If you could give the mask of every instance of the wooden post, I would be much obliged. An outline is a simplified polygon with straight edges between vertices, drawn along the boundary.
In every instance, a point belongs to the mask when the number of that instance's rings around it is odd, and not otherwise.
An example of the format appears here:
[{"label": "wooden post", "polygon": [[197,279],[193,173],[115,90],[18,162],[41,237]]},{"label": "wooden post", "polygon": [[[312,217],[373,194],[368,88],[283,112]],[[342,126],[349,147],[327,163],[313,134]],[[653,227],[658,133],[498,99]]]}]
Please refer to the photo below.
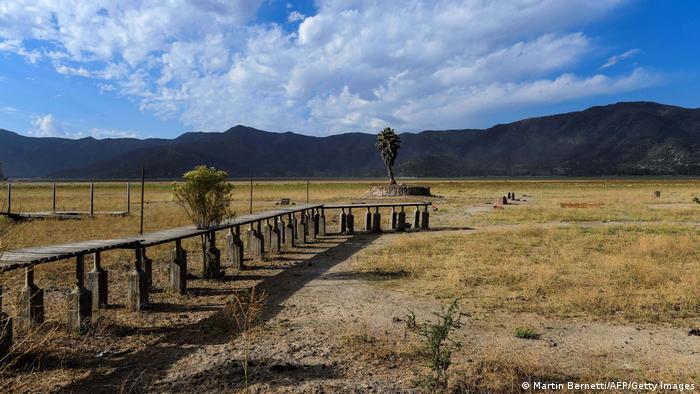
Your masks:
[{"label": "wooden post", "polygon": [[7,213],[11,213],[11,207],[12,189],[12,184],[8,182],[7,187]]},{"label": "wooden post", "polygon": [[54,181],[52,184],[52,212],[56,213],[56,184]]},{"label": "wooden post", "polygon": [[367,207],[367,211],[365,217],[365,230],[367,231],[371,231],[372,229],[372,214],[370,208],[371,207]]},{"label": "wooden post", "polygon": [[93,217],[94,215],[94,183],[90,183],[90,217]]},{"label": "wooden post", "polygon": [[309,187],[310,183],[309,179],[307,179],[306,186],[306,203],[308,204],[310,200],[309,199]]},{"label": "wooden post", "polygon": [[142,165],[141,178],[141,194],[140,221],[140,230],[139,234],[143,235],[144,227],[144,206],[145,184],[145,169]]},{"label": "wooden post", "polygon": [[249,214],[252,214],[253,212],[253,175],[251,172],[250,181],[250,188],[249,207]]},{"label": "wooden post", "polygon": [[131,209],[131,203],[130,205],[131,199],[131,186],[130,182],[127,182],[126,205],[126,210],[127,214],[130,214]]},{"label": "wooden post", "polygon": [[146,252],[146,248],[142,248],[142,266],[146,283],[146,288],[148,289],[149,293],[153,286],[152,285],[153,281],[152,280],[152,263],[153,263],[152,259],[148,258]]},{"label": "wooden post", "polygon": [[320,214],[318,218],[319,226],[319,235],[324,236],[326,235],[326,230],[325,213],[325,209],[321,206],[320,213]]},{"label": "wooden post", "polygon": [[75,286],[72,292],[67,295],[67,329],[70,333],[79,334],[85,332],[89,326],[92,315],[92,293],[84,287],[84,255],[80,255],[76,257],[76,269]]},{"label": "wooden post", "polygon": [[396,230],[397,224],[397,216],[396,207],[392,206],[391,217],[391,228],[392,230]]},{"label": "wooden post", "polygon": [[419,229],[420,225],[420,219],[421,215],[420,210],[420,206],[416,206],[416,208],[414,214],[414,221],[413,228],[415,229]]}]

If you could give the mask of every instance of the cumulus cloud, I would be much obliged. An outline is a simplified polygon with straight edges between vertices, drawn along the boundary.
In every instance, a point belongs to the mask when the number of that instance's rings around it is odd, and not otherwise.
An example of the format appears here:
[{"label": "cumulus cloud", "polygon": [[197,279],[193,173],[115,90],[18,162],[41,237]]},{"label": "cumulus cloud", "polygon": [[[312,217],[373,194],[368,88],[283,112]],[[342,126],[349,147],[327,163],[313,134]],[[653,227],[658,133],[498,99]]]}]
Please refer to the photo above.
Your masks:
[{"label": "cumulus cloud", "polygon": [[26,40],[43,43],[38,54],[52,63],[58,72],[71,77],[92,78],[102,92],[112,90],[139,102],[140,108],[166,118],[174,117],[195,129],[217,131],[240,123],[270,130],[293,130],[316,134],[373,130],[388,124],[403,130],[468,127],[479,124],[480,116],[491,111],[640,89],[659,79],[642,68],[617,76],[575,74],[571,71],[596,49],[584,26],[613,12],[623,0],[586,1],[524,0],[477,2],[465,0],[409,1],[397,7],[391,2],[319,0],[316,12],[308,17],[289,8],[288,22],[296,22],[292,30],[274,23],[251,23],[262,1],[135,1],[84,2],[61,0],[0,3],[0,38],[8,51],[20,53]]},{"label": "cumulus cloud", "polygon": [[613,57],[608,58],[607,62],[600,67],[602,69],[614,66],[615,65],[621,61],[634,56],[638,54],[641,51],[638,49],[631,49],[621,54],[612,56]]},{"label": "cumulus cloud", "polygon": [[48,115],[38,116],[34,117],[31,123],[33,128],[29,130],[29,135],[39,137],[52,137],[59,136],[62,132],[62,131],[56,122],[52,114],[46,114]]}]

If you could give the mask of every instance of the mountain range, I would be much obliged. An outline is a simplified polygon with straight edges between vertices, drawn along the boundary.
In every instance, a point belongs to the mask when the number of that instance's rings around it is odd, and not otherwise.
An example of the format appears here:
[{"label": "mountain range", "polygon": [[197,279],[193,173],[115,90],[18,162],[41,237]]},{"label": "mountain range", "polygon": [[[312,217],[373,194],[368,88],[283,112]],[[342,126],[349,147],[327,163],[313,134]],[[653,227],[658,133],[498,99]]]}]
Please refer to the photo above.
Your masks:
[{"label": "mountain range", "polygon": [[[691,109],[649,102],[627,102],[589,108],[583,111],[526,119],[485,129],[448,130],[401,134],[402,144],[394,171],[400,176],[433,177],[484,176],[589,176],[632,175],[700,175],[700,109]],[[174,139],[74,139],[26,137],[0,128],[0,160],[4,165],[5,176],[12,178],[83,179],[135,179],[144,165],[148,178],[177,178],[198,164],[206,164],[228,171],[232,177],[247,177],[252,174],[257,177],[370,177],[385,176],[384,166],[374,147],[375,134],[349,133],[324,137],[313,137],[290,132],[274,133],[239,125],[224,132],[188,132]]]}]

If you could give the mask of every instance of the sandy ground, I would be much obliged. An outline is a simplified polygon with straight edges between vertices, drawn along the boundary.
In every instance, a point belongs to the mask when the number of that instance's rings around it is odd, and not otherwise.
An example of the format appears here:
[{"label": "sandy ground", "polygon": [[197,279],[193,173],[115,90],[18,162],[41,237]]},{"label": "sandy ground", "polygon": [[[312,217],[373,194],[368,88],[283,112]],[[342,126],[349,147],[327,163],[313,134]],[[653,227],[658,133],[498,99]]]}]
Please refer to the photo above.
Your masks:
[{"label": "sandy ground", "polygon": [[[363,234],[349,237],[327,237],[320,244],[295,250],[302,253],[317,253],[293,262],[293,266],[263,280],[257,287],[269,293],[268,305],[250,346],[250,379],[252,392],[382,392],[411,391],[415,362],[408,353],[402,354],[396,350],[414,345],[406,336],[402,319],[410,309],[425,318],[430,312],[439,310],[441,304],[434,300],[416,298],[406,293],[388,290],[375,278],[367,277],[354,271],[351,264],[354,254],[365,247],[377,247],[400,234],[371,235]],[[465,327],[457,332],[457,338],[467,346],[454,357],[462,364],[491,351],[537,352],[543,362],[573,375],[590,366],[591,359],[614,369],[665,371],[679,368],[700,371],[700,338],[688,336],[686,329],[660,326],[617,325],[572,319],[562,320],[519,315],[516,322],[509,314],[484,312],[467,318]],[[227,392],[242,388],[242,361],[245,345],[239,335],[208,329],[222,312],[218,310],[208,317],[156,340],[140,351],[113,360],[115,369],[110,374],[88,377],[65,388],[74,391],[94,391],[99,387],[109,390],[127,377],[131,379],[143,373],[143,381],[135,384],[150,384],[150,392],[190,392],[196,387],[197,392]],[[515,338],[512,333],[515,324],[531,324],[544,335],[535,341]],[[352,341],[365,336],[365,344]]]}]

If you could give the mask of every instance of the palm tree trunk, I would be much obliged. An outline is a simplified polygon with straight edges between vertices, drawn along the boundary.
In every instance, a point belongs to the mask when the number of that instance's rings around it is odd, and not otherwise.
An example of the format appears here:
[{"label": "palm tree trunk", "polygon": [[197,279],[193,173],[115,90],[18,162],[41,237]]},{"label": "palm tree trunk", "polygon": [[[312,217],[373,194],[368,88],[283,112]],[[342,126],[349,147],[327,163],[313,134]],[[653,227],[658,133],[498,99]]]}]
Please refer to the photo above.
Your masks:
[{"label": "palm tree trunk", "polygon": [[388,174],[388,175],[390,179],[390,185],[394,185],[396,184],[396,180],[394,178],[393,172],[391,166],[387,166]]}]

